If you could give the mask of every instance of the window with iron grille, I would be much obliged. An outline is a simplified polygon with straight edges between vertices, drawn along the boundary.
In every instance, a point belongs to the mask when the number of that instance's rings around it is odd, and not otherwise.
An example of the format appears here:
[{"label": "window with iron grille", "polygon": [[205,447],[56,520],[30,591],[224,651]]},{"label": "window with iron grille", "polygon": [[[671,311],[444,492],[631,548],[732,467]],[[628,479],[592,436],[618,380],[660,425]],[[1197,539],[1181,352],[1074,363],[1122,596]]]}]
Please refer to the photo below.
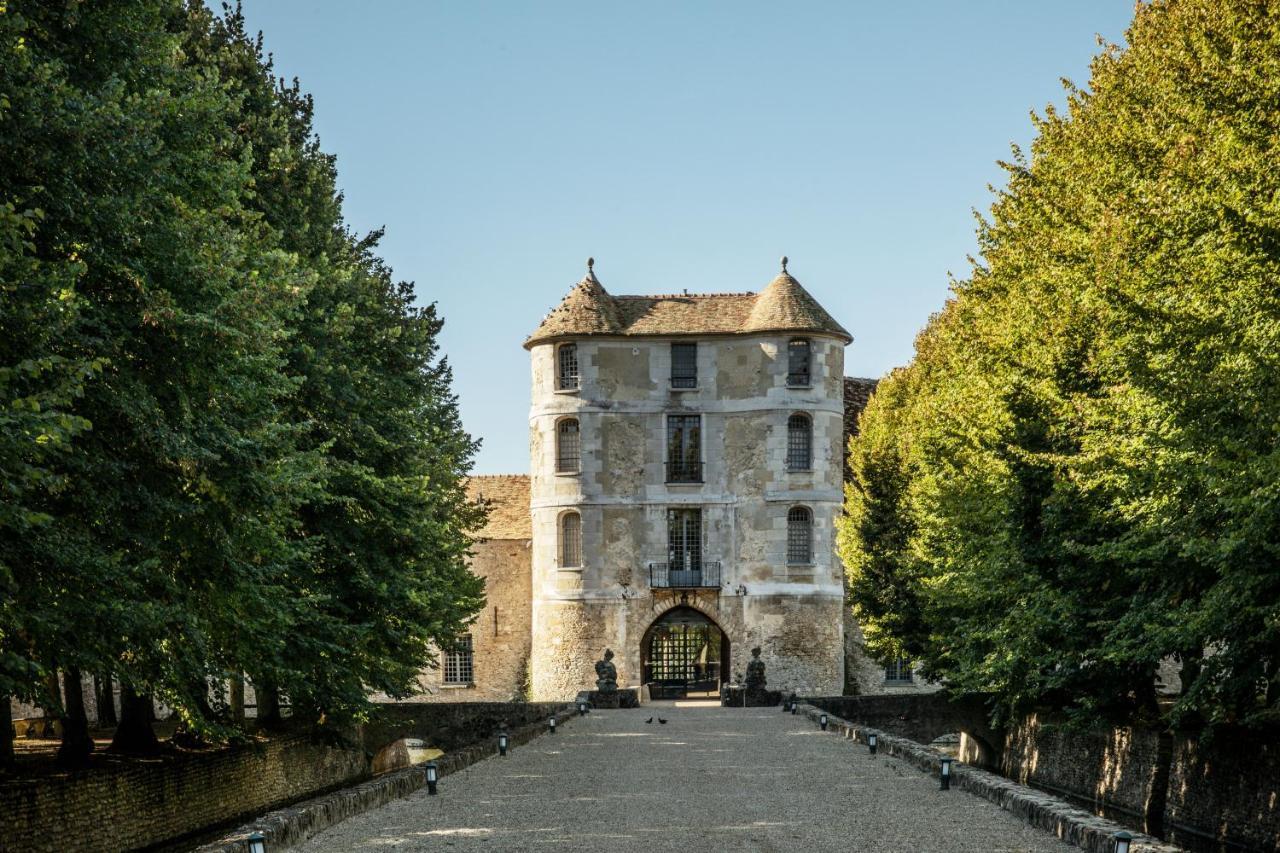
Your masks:
[{"label": "window with iron grille", "polygon": [[444,684],[474,684],[474,671],[473,644],[471,634],[466,634],[456,639],[454,643],[444,653]]},{"label": "window with iron grille", "polygon": [[558,389],[563,390],[577,389],[579,385],[579,368],[576,345],[572,343],[564,343],[558,349]]},{"label": "window with iron grille", "polygon": [[696,571],[702,568],[702,514],[700,508],[669,508],[668,513],[669,553],[669,563],[672,571]]},{"label": "window with iron grille", "polygon": [[794,387],[808,387],[811,383],[811,354],[810,341],[806,339],[791,339],[788,346],[788,366],[787,385]]},{"label": "window with iron grille", "polygon": [[581,517],[577,512],[569,512],[562,516],[560,526],[560,567],[577,567],[582,565],[582,550]]},{"label": "window with iron grille", "polygon": [[697,343],[672,343],[671,348],[671,387],[676,388],[684,388],[691,389],[697,387]]},{"label": "window with iron grille", "polygon": [[789,510],[787,520],[787,563],[791,565],[806,565],[812,563],[812,517],[810,511],[803,507],[794,507]]},{"label": "window with iron grille", "polygon": [[560,421],[557,426],[557,439],[556,472],[561,473],[574,473],[580,471],[580,434],[579,423],[576,419],[569,418]]},{"label": "window with iron grille", "polygon": [[667,482],[702,482],[702,468],[700,446],[700,426],[701,420],[699,415],[669,415],[667,419],[668,440],[667,463]]},{"label": "window with iron grille", "polygon": [[807,471],[811,469],[812,463],[812,423],[809,417],[803,414],[792,414],[788,421],[788,441],[786,462],[788,471]]},{"label": "window with iron grille", "polygon": [[885,680],[897,682],[913,682],[913,674],[912,663],[909,658],[899,657],[889,663],[885,668]]}]

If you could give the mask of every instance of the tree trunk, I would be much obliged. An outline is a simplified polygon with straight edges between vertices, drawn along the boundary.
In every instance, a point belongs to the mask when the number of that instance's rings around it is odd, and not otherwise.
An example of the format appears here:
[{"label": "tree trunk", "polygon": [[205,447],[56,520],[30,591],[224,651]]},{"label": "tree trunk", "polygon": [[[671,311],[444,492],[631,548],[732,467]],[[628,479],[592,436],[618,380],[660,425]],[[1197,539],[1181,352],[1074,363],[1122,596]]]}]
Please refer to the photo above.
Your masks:
[{"label": "tree trunk", "polygon": [[150,696],[139,695],[130,685],[124,684],[121,690],[121,709],[120,720],[110,747],[113,752],[150,755],[159,752],[160,747],[152,726],[154,711]]},{"label": "tree trunk", "polygon": [[14,728],[12,718],[11,700],[9,696],[0,694],[0,773],[13,769],[15,765],[14,749],[13,744]]},{"label": "tree trunk", "polygon": [[85,766],[95,746],[89,733],[80,669],[76,667],[69,667],[63,670],[63,680],[65,697],[63,705],[62,724],[62,739],[57,755],[57,763],[60,767],[73,768]]},{"label": "tree trunk", "polygon": [[117,726],[118,720],[115,708],[113,682],[112,676],[108,675],[104,677],[95,676],[95,690],[97,699],[98,715],[98,725],[104,728]]},{"label": "tree trunk", "polygon": [[257,720],[260,727],[270,728],[279,727],[282,723],[280,708],[278,687],[273,684],[264,683],[255,685],[257,701]]},{"label": "tree trunk", "polygon": [[238,724],[243,723],[245,716],[245,683],[242,675],[235,675],[230,679],[229,692],[229,703],[232,720]]}]

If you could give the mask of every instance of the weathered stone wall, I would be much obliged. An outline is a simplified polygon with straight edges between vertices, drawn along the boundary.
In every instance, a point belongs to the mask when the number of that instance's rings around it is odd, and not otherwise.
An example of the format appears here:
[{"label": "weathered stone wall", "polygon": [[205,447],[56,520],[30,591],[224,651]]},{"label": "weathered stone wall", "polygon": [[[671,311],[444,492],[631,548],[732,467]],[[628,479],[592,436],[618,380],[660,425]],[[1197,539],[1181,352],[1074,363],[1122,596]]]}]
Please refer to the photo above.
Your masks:
[{"label": "weathered stone wall", "polygon": [[[642,676],[640,643],[648,626],[679,601],[667,591],[649,589],[649,563],[667,562],[667,508],[694,505],[703,511],[703,559],[723,566],[719,594],[698,592],[696,606],[724,630],[731,644],[731,673],[744,669],[752,644],[761,644],[771,684],[806,692],[839,693],[844,687],[843,573],[834,555],[834,520],[840,508],[843,440],[843,341],[813,335],[813,387],[787,388],[786,335],[739,335],[698,339],[698,388],[685,390],[670,388],[670,339],[586,339],[577,341],[581,388],[568,392],[555,390],[555,344],[532,347],[531,467],[533,614],[532,677],[534,699],[566,699],[594,685],[593,664],[607,647],[616,651],[620,683],[637,686]],[[666,416],[681,413],[700,415],[704,482],[696,484],[666,484]],[[802,566],[786,564],[787,512],[798,504],[810,509],[813,519],[813,562]],[[786,471],[787,418],[798,411],[813,418],[813,462],[809,472]],[[566,416],[579,420],[582,452],[581,471],[556,474],[556,429]],[[558,565],[558,525],[567,510],[582,515],[582,566]]]},{"label": "weathered stone wall", "polygon": [[[424,671],[419,678],[420,692],[407,701],[466,702],[501,702],[523,698],[530,664],[532,603],[530,541],[516,539],[491,539],[479,541],[474,545],[470,569],[485,580],[486,605],[469,629],[473,644],[474,682],[466,685],[444,684],[443,660],[439,665]],[[391,701],[379,695],[379,701]]]},{"label": "weathered stone wall", "polygon": [[144,847],[273,808],[291,800],[343,784],[350,784],[367,777],[370,767],[362,749],[325,746],[302,736],[277,739],[262,746],[128,763],[76,773],[0,782],[0,850],[47,851],[114,851]]}]

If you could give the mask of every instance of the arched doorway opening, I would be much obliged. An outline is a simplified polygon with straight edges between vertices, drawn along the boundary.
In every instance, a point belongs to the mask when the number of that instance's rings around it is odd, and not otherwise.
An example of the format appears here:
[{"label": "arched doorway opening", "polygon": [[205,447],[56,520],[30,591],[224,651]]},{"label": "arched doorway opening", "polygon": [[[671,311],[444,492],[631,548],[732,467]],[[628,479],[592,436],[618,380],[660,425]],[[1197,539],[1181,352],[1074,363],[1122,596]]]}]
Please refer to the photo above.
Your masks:
[{"label": "arched doorway opening", "polygon": [[672,699],[692,697],[718,697],[721,684],[729,672],[730,650],[729,639],[714,621],[704,614],[686,605],[668,611],[656,620],[643,635],[641,651],[644,680],[653,699]]}]

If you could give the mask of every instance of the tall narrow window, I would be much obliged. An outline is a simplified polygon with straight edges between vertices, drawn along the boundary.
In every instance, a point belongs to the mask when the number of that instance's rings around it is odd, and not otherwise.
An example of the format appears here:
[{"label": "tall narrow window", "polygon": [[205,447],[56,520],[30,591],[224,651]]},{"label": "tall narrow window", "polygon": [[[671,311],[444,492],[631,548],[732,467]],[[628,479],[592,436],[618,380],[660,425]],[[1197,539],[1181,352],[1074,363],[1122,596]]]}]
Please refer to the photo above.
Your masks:
[{"label": "tall narrow window", "polygon": [[558,377],[557,386],[558,390],[570,390],[579,388],[579,368],[576,343],[566,343],[559,346],[558,351]]},{"label": "tall narrow window", "polygon": [[889,682],[908,683],[913,682],[913,675],[912,664],[909,658],[899,657],[889,663],[885,668],[885,680]]},{"label": "tall narrow window", "polygon": [[807,565],[812,563],[812,517],[810,511],[804,507],[794,507],[789,510],[787,520],[787,564],[792,565]]},{"label": "tall narrow window", "polygon": [[809,471],[812,466],[812,422],[807,415],[797,413],[790,416],[788,420],[788,439],[786,463],[788,471]]},{"label": "tall narrow window", "polygon": [[702,483],[702,470],[700,440],[700,415],[669,415],[667,419],[667,483]]},{"label": "tall narrow window", "polygon": [[451,646],[445,650],[444,659],[444,684],[462,685],[474,683],[474,666],[472,637],[469,633],[457,638]]},{"label": "tall narrow window", "polygon": [[787,386],[792,387],[808,387],[811,383],[811,349],[809,339],[791,339],[788,346],[788,363]]},{"label": "tall narrow window", "polygon": [[671,348],[671,387],[679,389],[691,389],[697,387],[697,343],[672,343]]},{"label": "tall narrow window", "polygon": [[575,512],[567,512],[561,517],[560,528],[560,567],[578,567],[582,565],[582,549],[581,516]]},{"label": "tall narrow window", "polygon": [[702,516],[700,508],[672,508],[668,510],[669,562],[671,572],[691,572],[700,571],[702,567]]},{"label": "tall narrow window", "polygon": [[581,454],[580,432],[578,419],[567,418],[558,422],[556,437],[556,472],[561,473],[575,473],[580,470]]}]

